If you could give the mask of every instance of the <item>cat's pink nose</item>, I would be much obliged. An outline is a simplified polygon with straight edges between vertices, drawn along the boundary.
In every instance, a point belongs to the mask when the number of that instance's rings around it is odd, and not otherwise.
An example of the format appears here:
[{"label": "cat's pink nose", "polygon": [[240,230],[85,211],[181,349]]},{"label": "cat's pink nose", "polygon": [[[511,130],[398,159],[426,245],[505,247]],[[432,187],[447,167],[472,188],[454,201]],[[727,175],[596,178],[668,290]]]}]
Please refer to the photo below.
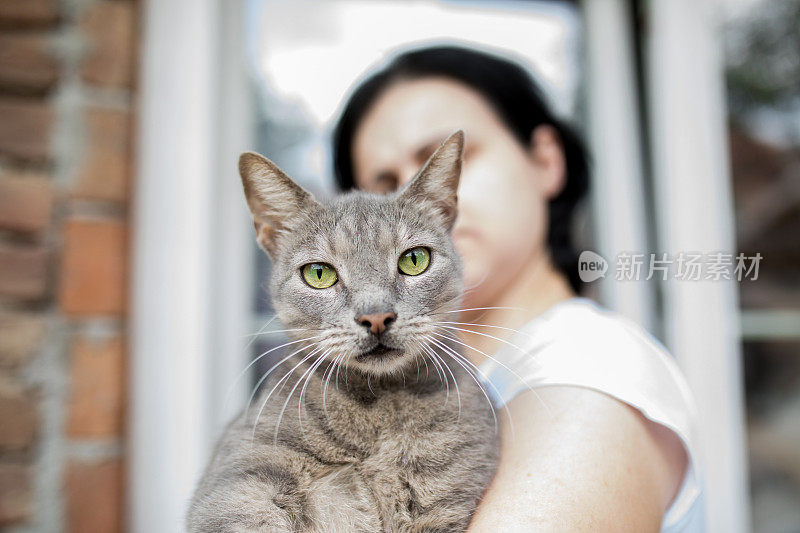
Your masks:
[{"label": "cat's pink nose", "polygon": [[396,314],[391,312],[384,313],[380,313],[366,314],[362,315],[356,319],[360,324],[368,328],[372,333],[377,335],[385,331],[392,321],[396,320]]}]

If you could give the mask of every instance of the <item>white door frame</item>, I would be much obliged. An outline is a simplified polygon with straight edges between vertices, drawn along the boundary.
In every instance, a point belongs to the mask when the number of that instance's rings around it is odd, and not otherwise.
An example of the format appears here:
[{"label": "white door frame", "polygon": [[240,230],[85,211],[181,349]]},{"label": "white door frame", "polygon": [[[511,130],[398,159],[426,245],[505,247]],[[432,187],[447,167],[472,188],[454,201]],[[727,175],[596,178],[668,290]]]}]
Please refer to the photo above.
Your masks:
[{"label": "white door frame", "polygon": [[[642,172],[642,150],[632,26],[626,0],[593,0],[584,4],[582,10],[586,32],[587,73],[586,78],[588,104],[589,140],[591,148],[592,170],[590,185],[590,196],[596,231],[597,252],[612,265],[617,254],[623,252],[647,253],[651,249],[647,237],[648,222],[645,216],[645,195]],[[616,281],[615,272],[611,271],[600,282],[600,297],[604,305],[629,317],[651,332],[656,325],[656,306],[652,285],[639,281]]]},{"label": "white door frame", "polygon": [[[721,36],[720,5],[714,0],[652,0],[648,4],[646,59],[651,141],[659,248],[669,254],[726,252],[735,254],[736,246],[727,136]],[[698,401],[708,531],[742,533],[750,530],[742,364],[738,288],[735,281],[680,281],[671,279],[663,284],[666,342],[677,358]]]},{"label": "white door frame", "polygon": [[252,252],[252,231],[236,171],[236,153],[249,147],[249,97],[243,74],[242,4],[241,0],[149,0],[142,5],[143,31],[140,72],[137,161],[134,186],[129,360],[130,390],[128,457],[128,529],[138,533],[182,531],[185,506],[219,429],[241,403],[245,383],[240,382],[225,405],[225,394],[246,360],[244,339],[249,317]]}]

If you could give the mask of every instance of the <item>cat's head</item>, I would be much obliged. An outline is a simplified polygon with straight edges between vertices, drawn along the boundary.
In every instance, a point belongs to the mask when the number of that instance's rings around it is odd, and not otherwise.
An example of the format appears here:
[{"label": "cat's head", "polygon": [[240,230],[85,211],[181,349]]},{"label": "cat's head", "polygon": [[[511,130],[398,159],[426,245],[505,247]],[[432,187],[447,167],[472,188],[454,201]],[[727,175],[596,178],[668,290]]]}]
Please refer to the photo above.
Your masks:
[{"label": "cat's head", "polygon": [[453,320],[454,314],[441,314],[458,308],[461,294],[461,264],[450,236],[457,212],[457,193],[464,141],[463,132],[459,131],[448,137],[412,180],[401,189],[386,196],[353,191],[322,204],[267,159],[252,152],[241,154],[239,166],[247,201],[253,215],[258,244],[273,259],[270,292],[278,316],[296,339],[307,338],[309,347],[298,354],[326,367],[332,361],[375,375],[392,374],[429,356],[426,348],[442,342],[442,331],[434,326],[438,320]]}]

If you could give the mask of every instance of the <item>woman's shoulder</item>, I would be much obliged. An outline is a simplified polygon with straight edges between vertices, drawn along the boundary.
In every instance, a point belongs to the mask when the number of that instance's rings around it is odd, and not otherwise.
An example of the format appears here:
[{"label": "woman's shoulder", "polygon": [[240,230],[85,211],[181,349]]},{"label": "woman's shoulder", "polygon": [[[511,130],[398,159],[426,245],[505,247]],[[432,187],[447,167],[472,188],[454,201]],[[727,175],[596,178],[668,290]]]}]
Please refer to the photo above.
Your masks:
[{"label": "woman's shoulder", "polygon": [[586,297],[574,297],[557,303],[541,315],[528,322],[522,329],[526,337],[534,336],[550,338],[554,342],[575,345],[589,345],[593,348],[587,356],[594,355],[613,357],[619,350],[620,345],[667,357],[672,360],[666,348],[640,325],[634,321],[619,313],[603,307]]},{"label": "woman's shoulder", "polygon": [[587,298],[577,297],[560,302],[524,326],[511,342],[519,348],[507,344],[501,352],[517,352],[512,358],[521,363],[530,362],[532,369],[539,365],[547,373],[537,372],[537,379],[552,380],[565,373],[571,376],[577,375],[586,379],[596,379],[618,381],[631,384],[653,381],[650,385],[664,385],[670,393],[691,402],[691,393],[675,360],[664,345],[637,323],[621,314],[602,307]]},{"label": "woman's shoulder", "polygon": [[518,392],[526,388],[553,385],[571,385],[587,387],[609,394],[637,408],[649,418],[663,421],[668,426],[674,425],[685,438],[694,440],[695,408],[691,392],[675,360],[661,343],[637,323],[620,314],[604,308],[586,298],[574,298],[560,302],[527,324],[494,356],[497,361],[488,361],[485,368],[491,372],[507,371],[516,377]]},{"label": "woman's shoulder", "polygon": [[648,419],[673,431],[681,440],[689,455],[690,465],[680,493],[665,519],[663,532],[684,517],[689,506],[693,505],[700,491],[696,428],[696,410],[691,392],[675,360],[661,343],[637,323],[620,314],[604,308],[586,298],[573,298],[559,303],[528,323],[499,351],[481,365],[499,405],[507,403],[516,395],[528,389],[552,386],[578,386],[601,392],[637,409]]}]

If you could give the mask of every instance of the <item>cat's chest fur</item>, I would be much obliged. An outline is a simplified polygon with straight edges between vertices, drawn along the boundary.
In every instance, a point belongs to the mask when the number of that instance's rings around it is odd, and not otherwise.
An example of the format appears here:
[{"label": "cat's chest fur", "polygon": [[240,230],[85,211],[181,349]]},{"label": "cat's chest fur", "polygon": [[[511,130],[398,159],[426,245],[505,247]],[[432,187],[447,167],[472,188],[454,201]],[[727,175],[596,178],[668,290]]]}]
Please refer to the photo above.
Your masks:
[{"label": "cat's chest fur", "polygon": [[[474,493],[479,494],[489,468],[485,462],[493,456],[490,450],[496,449],[495,437],[492,432],[491,413],[486,399],[466,373],[453,370],[457,379],[444,386],[438,376],[428,375],[421,387],[413,382],[402,388],[374,393],[369,390],[341,392],[329,384],[327,394],[322,380],[309,386],[303,401],[302,417],[297,414],[298,403],[293,402],[292,429],[283,435],[294,435],[299,441],[289,446],[300,455],[309,454],[309,482],[328,486],[336,478],[337,494],[327,496],[351,509],[353,501],[361,501],[368,517],[379,517],[380,531],[403,531],[419,529],[424,517],[442,519],[448,508],[452,511],[456,500],[471,490],[464,486],[465,479],[473,478]],[[347,490],[341,491],[341,481],[346,481]],[[409,383],[419,378],[409,377]]]},{"label": "cat's chest fur", "polygon": [[[340,392],[330,383],[326,394],[324,381],[317,376],[311,379],[300,404],[300,387],[290,396],[293,385],[291,379],[282,390],[273,392],[260,415],[257,408],[235,422],[215,455],[217,464],[210,467],[219,471],[236,472],[245,479],[252,477],[270,487],[263,495],[271,499],[282,512],[288,528],[274,531],[463,531],[494,470],[497,449],[491,412],[484,396],[466,373],[453,371],[457,379],[445,386],[432,375],[426,386],[383,390],[372,396],[368,390]],[[236,444],[252,437],[252,445]],[[281,420],[276,442],[275,424]]]}]

